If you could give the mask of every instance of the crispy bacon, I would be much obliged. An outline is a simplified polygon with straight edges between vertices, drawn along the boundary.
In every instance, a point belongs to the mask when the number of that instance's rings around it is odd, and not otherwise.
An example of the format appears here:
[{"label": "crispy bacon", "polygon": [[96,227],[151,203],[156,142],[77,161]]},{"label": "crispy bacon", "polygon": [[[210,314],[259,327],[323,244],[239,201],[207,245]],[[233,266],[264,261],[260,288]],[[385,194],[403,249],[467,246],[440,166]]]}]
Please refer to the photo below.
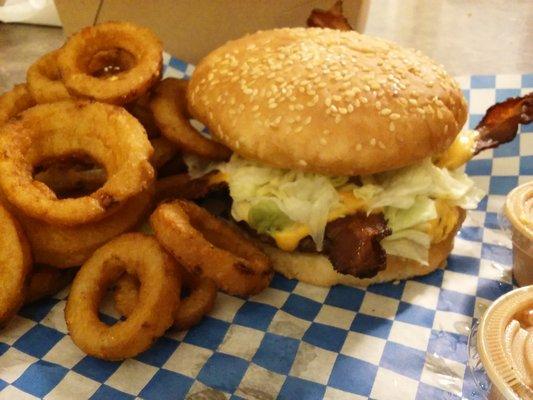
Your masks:
[{"label": "crispy bacon", "polygon": [[519,124],[528,124],[532,122],[533,118],[533,92],[521,97],[509,98],[503,102],[495,104],[488,109],[485,115],[476,128],[480,134],[475,149],[475,154],[487,149],[494,148],[504,143],[512,141],[516,136]]},{"label": "crispy bacon", "polygon": [[342,0],[338,0],[329,10],[313,9],[307,21],[307,25],[310,27],[328,28],[346,31],[353,30],[347,19],[343,14],[342,6],[343,2]]},{"label": "crispy bacon", "polygon": [[381,240],[392,233],[385,220],[383,214],[373,214],[359,213],[342,218],[329,223],[326,228],[326,234],[324,250],[336,270],[344,274],[349,274],[361,278],[369,278],[374,276],[380,271],[386,268],[386,253],[380,244]]}]

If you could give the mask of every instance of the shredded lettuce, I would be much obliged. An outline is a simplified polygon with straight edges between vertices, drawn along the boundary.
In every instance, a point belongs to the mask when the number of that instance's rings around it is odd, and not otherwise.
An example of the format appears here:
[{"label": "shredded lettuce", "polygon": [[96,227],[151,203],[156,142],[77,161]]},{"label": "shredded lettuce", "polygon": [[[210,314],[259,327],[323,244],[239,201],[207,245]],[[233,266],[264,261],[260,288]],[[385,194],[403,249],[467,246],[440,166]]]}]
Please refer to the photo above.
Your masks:
[{"label": "shredded lettuce", "polygon": [[283,212],[280,209],[274,201],[270,200],[263,200],[250,207],[247,220],[250,226],[254,228],[258,233],[265,234],[271,234],[277,231],[280,231],[292,224],[291,219]]},{"label": "shredded lettuce", "polygon": [[367,200],[371,209],[390,206],[396,208],[407,209],[413,206],[419,195],[434,199],[445,199],[462,208],[474,208],[484,195],[483,191],[475,187],[474,183],[465,173],[458,170],[451,171],[445,168],[440,168],[434,165],[429,158],[417,164],[397,170],[374,175],[363,179],[363,186],[354,189],[354,194]]},{"label": "shredded lettuce", "polygon": [[456,170],[452,171],[435,166],[430,159],[426,159],[420,163],[399,170],[374,175],[363,179],[363,186],[354,188],[354,195],[364,198],[368,205],[369,211],[375,209],[382,208],[393,234],[381,242],[387,253],[409,258],[427,265],[428,260],[428,251],[431,244],[431,240],[425,223],[437,217],[435,199],[442,199],[453,205],[459,206],[466,209],[474,208],[483,197],[485,193],[475,186],[473,181],[463,172]]},{"label": "shredded lettuce", "polygon": [[381,241],[381,244],[387,254],[394,255],[406,258],[412,259],[424,265],[428,265],[428,250],[431,244],[430,236],[422,231],[414,229],[403,229],[392,234]]},{"label": "shredded lettuce", "polygon": [[186,160],[194,177],[218,169],[225,174],[233,201],[232,215],[235,220],[248,222],[261,232],[272,234],[294,223],[306,224],[318,249],[322,248],[324,233],[330,212],[341,204],[339,191],[353,191],[354,196],[365,200],[367,213],[377,209],[382,211],[393,234],[381,242],[387,253],[409,258],[427,265],[431,237],[428,232],[428,222],[438,217],[435,200],[442,199],[451,204],[467,209],[475,207],[484,195],[464,173],[435,166],[429,158],[417,164],[397,170],[363,177],[363,185],[359,186],[349,183],[347,177],[332,177],[298,171],[273,168],[233,155],[229,162],[217,164],[203,164],[188,156]]},{"label": "shredded lettuce", "polygon": [[[325,228],[330,211],[339,204],[339,195],[337,189],[347,183],[347,178],[332,177],[298,171],[273,168],[250,161],[234,155],[228,163],[220,165],[220,170],[226,174],[230,190],[230,194],[233,200],[232,217],[238,221],[249,221],[250,215],[255,215],[254,210],[257,206],[266,202],[275,205],[277,210],[282,213],[295,223],[301,223],[309,226],[310,234],[319,249],[322,247]],[[278,229],[279,218],[268,217],[263,213],[263,221],[255,219],[254,223],[261,226],[262,231],[273,232]]]}]

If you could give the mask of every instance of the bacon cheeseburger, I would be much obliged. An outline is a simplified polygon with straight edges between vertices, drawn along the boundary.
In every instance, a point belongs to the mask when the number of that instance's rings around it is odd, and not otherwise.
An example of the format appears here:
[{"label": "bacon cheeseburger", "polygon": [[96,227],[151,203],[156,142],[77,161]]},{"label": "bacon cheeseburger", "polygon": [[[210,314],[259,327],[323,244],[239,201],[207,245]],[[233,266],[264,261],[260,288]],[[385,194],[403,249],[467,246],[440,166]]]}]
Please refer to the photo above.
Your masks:
[{"label": "bacon cheeseburger", "polygon": [[218,178],[227,182],[232,200],[231,214],[235,221],[245,224],[263,241],[277,271],[288,277],[323,286],[338,284],[360,285],[406,278],[431,272],[443,263],[452,249],[454,237],[465,217],[465,209],[474,208],[485,194],[458,168],[481,149],[498,145],[496,140],[484,140],[478,131],[460,131],[467,118],[467,104],[457,84],[439,65],[419,52],[379,39],[348,31],[314,28],[295,28],[259,32],[228,43],[209,54],[196,68],[188,89],[188,101],[191,115],[205,124],[216,139],[235,151],[229,162],[199,167],[198,160],[188,159],[191,176],[218,169]]}]

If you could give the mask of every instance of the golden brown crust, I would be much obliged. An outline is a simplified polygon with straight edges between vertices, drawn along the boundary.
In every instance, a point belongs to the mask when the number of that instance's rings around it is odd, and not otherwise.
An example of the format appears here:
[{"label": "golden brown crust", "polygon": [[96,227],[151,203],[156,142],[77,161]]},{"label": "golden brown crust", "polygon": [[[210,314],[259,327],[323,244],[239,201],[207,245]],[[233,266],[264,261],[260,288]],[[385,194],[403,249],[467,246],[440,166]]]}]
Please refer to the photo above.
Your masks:
[{"label": "golden brown crust", "polygon": [[24,302],[24,297],[28,282],[28,277],[31,272],[32,264],[31,252],[26,238],[18,222],[8,210],[0,203],[0,328],[4,326],[17,312]]},{"label": "golden brown crust", "polygon": [[[69,38],[59,53],[57,61],[62,80],[70,94],[75,96],[120,105],[133,101],[144,94],[160,79],[162,67],[162,44],[158,37],[149,29],[127,22],[106,22],[97,25],[84,28]],[[117,58],[123,53],[134,59],[134,63],[110,78],[94,76],[90,63],[100,54],[115,50]]]},{"label": "golden brown crust", "polygon": [[35,105],[35,101],[31,95],[26,84],[18,84],[13,87],[13,89],[5,93],[0,96],[0,125],[2,125],[10,119],[23,111]]},{"label": "golden brown crust", "polygon": [[44,55],[28,68],[26,76],[28,89],[37,103],[48,103],[67,99],[71,97],[68,91],[62,81],[57,64],[57,58],[60,50],[58,49]]},{"label": "golden brown crust", "polygon": [[325,256],[314,254],[293,252],[289,253],[270,246],[265,245],[264,250],[272,259],[274,269],[289,279],[295,278],[304,282],[319,286],[332,286],[338,284],[342,284],[350,286],[367,286],[371,284],[386,282],[410,278],[431,273],[442,265],[452,250],[455,236],[460,227],[465,216],[465,212],[461,208],[461,214],[456,226],[444,240],[431,246],[429,252],[429,265],[423,265],[413,260],[387,255],[387,268],[379,272],[375,277],[367,279],[360,279],[350,275],[341,274],[334,270],[330,262]]},{"label": "golden brown crust", "polygon": [[215,138],[246,158],[257,160],[274,166],[337,175],[352,175],[367,174],[402,167],[439,152],[448,147],[466,120],[466,103],[458,86],[439,65],[422,54],[387,41],[355,33],[316,28],[287,28],[256,33],[228,43],[211,53],[200,62],[193,75],[188,90],[189,107],[193,116],[206,124]]}]

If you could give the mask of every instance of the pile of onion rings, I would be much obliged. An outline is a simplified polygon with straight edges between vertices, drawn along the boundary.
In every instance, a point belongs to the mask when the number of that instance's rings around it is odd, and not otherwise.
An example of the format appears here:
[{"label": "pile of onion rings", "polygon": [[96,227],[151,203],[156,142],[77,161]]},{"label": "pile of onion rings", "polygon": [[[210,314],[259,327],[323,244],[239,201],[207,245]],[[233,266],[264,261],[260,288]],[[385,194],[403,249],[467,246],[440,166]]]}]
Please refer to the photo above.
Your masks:
[{"label": "pile of onion rings", "polygon": [[258,293],[268,286],[273,275],[270,259],[255,245],[246,238],[242,233],[227,222],[212,215],[206,210],[190,202],[182,200],[176,200],[170,203],[163,203],[155,211],[150,218],[150,222],[157,238],[168,251],[193,275],[210,278],[216,283],[218,288],[232,295],[247,296]]},{"label": "pile of onion rings", "polygon": [[[89,355],[108,360],[119,360],[134,356],[145,350],[168,329],[186,330],[199,323],[214,307],[218,289],[241,296],[254,295],[268,286],[273,274],[268,257],[246,236],[193,203],[182,201],[161,205],[150,219],[157,235],[151,236],[130,232],[144,229],[148,216],[160,202],[181,199],[200,201],[214,190],[224,205],[226,183],[218,171],[194,179],[189,175],[184,156],[195,155],[206,160],[227,160],[231,151],[195,130],[189,120],[186,101],[187,81],[175,79],[160,80],[162,61],[161,43],[152,32],[130,23],[110,22],[86,28],[71,37],[63,47],[42,56],[27,71],[27,82],[0,96],[0,202],[0,327],[6,324],[24,304],[34,303],[63,291],[74,279],[67,302],[65,317],[72,340]],[[108,289],[113,289],[116,309],[125,318],[111,327],[98,319],[99,304]]]},{"label": "pile of onion rings", "polygon": [[[151,346],[155,338],[161,337],[174,321],[174,313],[180,302],[180,278],[175,261],[159,244],[154,238],[138,233],[130,233],[121,236],[109,242],[95,252],[92,256],[81,268],[74,280],[68,299],[65,311],[66,322],[71,338],[83,351],[92,356],[108,360],[119,360],[135,356]],[[128,319],[110,326],[102,322],[98,317],[99,305],[106,292],[124,273],[135,276],[141,283],[137,302]]]}]

